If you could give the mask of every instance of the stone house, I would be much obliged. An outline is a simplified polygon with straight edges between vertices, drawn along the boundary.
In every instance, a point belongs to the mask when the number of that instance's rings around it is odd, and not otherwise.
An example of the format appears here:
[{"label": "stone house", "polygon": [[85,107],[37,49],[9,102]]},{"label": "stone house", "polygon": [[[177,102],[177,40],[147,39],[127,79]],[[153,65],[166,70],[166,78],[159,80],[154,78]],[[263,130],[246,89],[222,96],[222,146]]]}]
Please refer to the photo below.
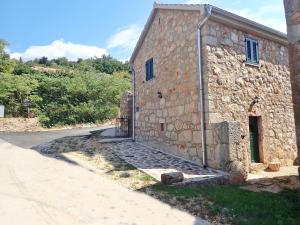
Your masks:
[{"label": "stone house", "polygon": [[280,161],[282,165],[293,165],[297,155],[294,119],[288,60],[287,37],[283,33],[210,5],[192,5],[162,4],[154,3],[154,7],[137,44],[130,60],[132,71],[134,75],[134,93],[133,97],[134,113],[134,129],[133,134],[136,141],[200,164],[214,168],[226,170],[229,163],[235,161],[242,162],[247,171],[254,169],[259,166],[263,167],[272,161]]}]

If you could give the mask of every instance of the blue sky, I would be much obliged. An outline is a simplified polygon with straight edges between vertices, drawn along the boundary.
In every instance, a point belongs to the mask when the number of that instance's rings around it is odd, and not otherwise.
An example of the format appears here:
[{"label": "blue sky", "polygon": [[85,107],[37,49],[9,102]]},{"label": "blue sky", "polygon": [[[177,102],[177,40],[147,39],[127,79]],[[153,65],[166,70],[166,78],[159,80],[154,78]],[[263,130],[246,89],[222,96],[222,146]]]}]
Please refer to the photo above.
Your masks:
[{"label": "blue sky", "polygon": [[[9,0],[1,2],[0,27],[0,38],[7,40],[10,44],[8,51],[10,52],[11,56],[17,58],[21,57],[26,60],[45,55],[49,58],[54,58],[64,56],[72,60],[79,58],[86,58],[94,56],[100,56],[103,54],[109,54],[121,60],[125,60],[129,58],[141,31],[149,15],[153,5],[153,0],[25,0]],[[159,3],[208,3],[222,8],[286,33],[283,0],[253,0],[249,1],[235,0],[164,0]]]}]

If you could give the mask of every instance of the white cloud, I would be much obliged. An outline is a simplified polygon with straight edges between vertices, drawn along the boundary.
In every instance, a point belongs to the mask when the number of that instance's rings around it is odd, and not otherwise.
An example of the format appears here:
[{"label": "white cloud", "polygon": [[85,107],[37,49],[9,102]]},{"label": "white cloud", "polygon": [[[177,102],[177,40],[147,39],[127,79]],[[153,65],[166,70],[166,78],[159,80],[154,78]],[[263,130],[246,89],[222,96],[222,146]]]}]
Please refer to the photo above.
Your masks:
[{"label": "white cloud", "polygon": [[202,4],[207,3],[211,0],[187,0],[183,3],[188,4]]},{"label": "white cloud", "polygon": [[62,40],[57,40],[53,41],[50,45],[40,46],[32,46],[27,49],[23,52],[16,52],[10,53],[11,58],[19,59],[20,57],[25,61],[43,57],[44,56],[49,59],[53,59],[61,57],[65,57],[72,61],[74,61],[80,58],[84,59],[94,57],[100,57],[107,54],[107,52],[105,49],[94,46],[89,46],[85,45],[75,44],[71,42],[66,42]]},{"label": "white cloud", "polygon": [[[274,4],[272,5],[268,5],[262,6],[255,10],[256,11],[247,8],[239,9],[240,10],[234,9],[226,9],[226,10],[236,14],[254,21],[270,27],[272,28],[280,31],[286,33],[286,24],[283,12],[284,12],[283,4]],[[279,16],[279,13],[282,13],[282,16]]]},{"label": "white cloud", "polygon": [[135,24],[134,24],[119,29],[115,34],[108,39],[107,46],[108,49],[118,48],[121,50],[128,51],[132,51],[135,46],[140,35],[142,30],[142,28]]}]

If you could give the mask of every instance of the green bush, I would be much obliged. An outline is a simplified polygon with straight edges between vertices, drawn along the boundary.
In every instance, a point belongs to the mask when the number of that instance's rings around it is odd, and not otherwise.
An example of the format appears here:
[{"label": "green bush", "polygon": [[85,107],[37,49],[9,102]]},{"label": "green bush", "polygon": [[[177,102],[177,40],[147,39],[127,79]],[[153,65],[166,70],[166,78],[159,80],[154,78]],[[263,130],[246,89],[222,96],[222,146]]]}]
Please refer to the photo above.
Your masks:
[{"label": "green bush", "polygon": [[43,119],[44,123],[43,124],[48,127],[59,124],[93,123],[114,118],[118,112],[119,100],[122,93],[130,88],[130,83],[113,76],[104,74],[77,74],[72,77],[54,78],[50,77],[44,78],[41,81],[39,89],[39,94],[43,100],[40,106],[41,114],[45,115],[47,119]]},{"label": "green bush", "polygon": [[83,123],[93,123],[108,120],[114,118],[118,111],[119,101],[121,94],[130,88],[130,81],[121,77],[112,75],[91,73],[82,73],[73,71],[56,74],[51,74],[38,72],[28,75],[29,74],[22,75],[0,74],[0,103],[6,106],[6,116],[14,117],[27,116],[27,113],[23,104],[24,98],[29,98],[32,103],[30,110],[32,116],[37,116],[44,127],[51,127],[55,125],[59,125]]},{"label": "green bush", "polygon": [[130,77],[127,71],[128,65],[117,60],[109,56],[84,60],[81,59],[76,62],[71,62],[64,58],[49,60],[45,57],[24,63],[21,58],[19,61],[10,59],[8,54],[4,50],[7,45],[6,41],[0,39],[0,104],[5,104],[6,116],[11,117],[23,117],[27,116],[27,111],[23,104],[24,99],[29,98],[32,103],[30,107],[31,116],[38,117],[43,126],[47,127],[51,127],[55,125],[60,125],[82,123],[91,123],[100,122],[114,118],[118,111],[120,95],[130,88]]},{"label": "green bush", "polygon": [[[17,76],[9,74],[0,74],[0,104],[5,105],[6,115],[14,117],[26,116],[26,111],[23,105],[24,99],[28,97],[33,100],[37,102],[41,100],[38,95],[37,91],[39,87],[39,84],[37,80],[27,75],[23,76]],[[33,106],[37,106],[34,101]]]}]

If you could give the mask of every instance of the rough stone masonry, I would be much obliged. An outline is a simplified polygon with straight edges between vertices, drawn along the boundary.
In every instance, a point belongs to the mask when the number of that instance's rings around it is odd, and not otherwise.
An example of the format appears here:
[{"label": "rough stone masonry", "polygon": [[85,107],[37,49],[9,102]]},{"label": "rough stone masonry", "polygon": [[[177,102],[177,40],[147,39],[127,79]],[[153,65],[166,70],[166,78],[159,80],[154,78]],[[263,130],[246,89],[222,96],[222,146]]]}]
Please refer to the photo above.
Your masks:
[{"label": "rough stone masonry", "polygon": [[[249,165],[250,160],[249,116],[254,116],[259,118],[260,146],[259,158],[261,163],[267,163],[273,161],[280,161],[282,165],[293,165],[296,155],[296,150],[294,118],[288,60],[288,50],[286,46],[264,38],[213,22],[209,21],[205,28],[205,36],[206,46],[204,50],[206,56],[206,83],[208,90],[207,96],[208,112],[208,118],[210,127],[224,121],[237,121],[240,123],[241,135],[237,157],[238,161],[242,161]],[[250,37],[258,41],[259,45],[260,63],[258,66],[245,64],[246,57],[245,48],[245,37]],[[216,166],[221,161],[217,158],[216,151],[216,146],[212,139],[208,144],[211,163]],[[260,100],[253,105],[253,102],[256,97]],[[209,130],[208,138],[212,136]],[[216,158],[216,162],[212,161]]]},{"label": "rough stone masonry", "polygon": [[[202,48],[203,62],[206,133],[208,165],[214,168],[226,169],[227,164],[233,161],[242,162],[246,170],[250,169],[251,161],[249,123],[249,116],[257,118],[259,134],[259,163],[267,163],[273,161],[280,161],[282,165],[293,165],[297,155],[296,146],[295,126],[289,70],[288,51],[285,38],[279,37],[280,41],[271,40],[262,36],[250,29],[238,29],[220,22],[213,21],[209,19],[203,28]],[[202,163],[202,151],[199,104],[199,94],[197,40],[197,26],[204,16],[204,10],[180,9],[176,6],[171,9],[164,5],[157,8],[142,42],[133,61],[135,72],[136,99],[135,128],[137,141],[198,163]],[[260,58],[259,65],[250,65],[246,63],[245,37],[250,37],[258,41]],[[153,57],[154,78],[146,81],[145,62]]]},{"label": "rough stone masonry", "polygon": [[[297,136],[298,154],[298,165],[300,162],[300,62],[300,5],[300,1],[294,0],[284,0],[285,11],[287,24],[287,29],[289,44],[289,54],[291,73],[291,78],[293,95],[293,99],[295,114],[295,119]],[[298,167],[299,178],[300,180],[300,167]],[[299,192],[299,201],[300,199],[300,190]]]}]

